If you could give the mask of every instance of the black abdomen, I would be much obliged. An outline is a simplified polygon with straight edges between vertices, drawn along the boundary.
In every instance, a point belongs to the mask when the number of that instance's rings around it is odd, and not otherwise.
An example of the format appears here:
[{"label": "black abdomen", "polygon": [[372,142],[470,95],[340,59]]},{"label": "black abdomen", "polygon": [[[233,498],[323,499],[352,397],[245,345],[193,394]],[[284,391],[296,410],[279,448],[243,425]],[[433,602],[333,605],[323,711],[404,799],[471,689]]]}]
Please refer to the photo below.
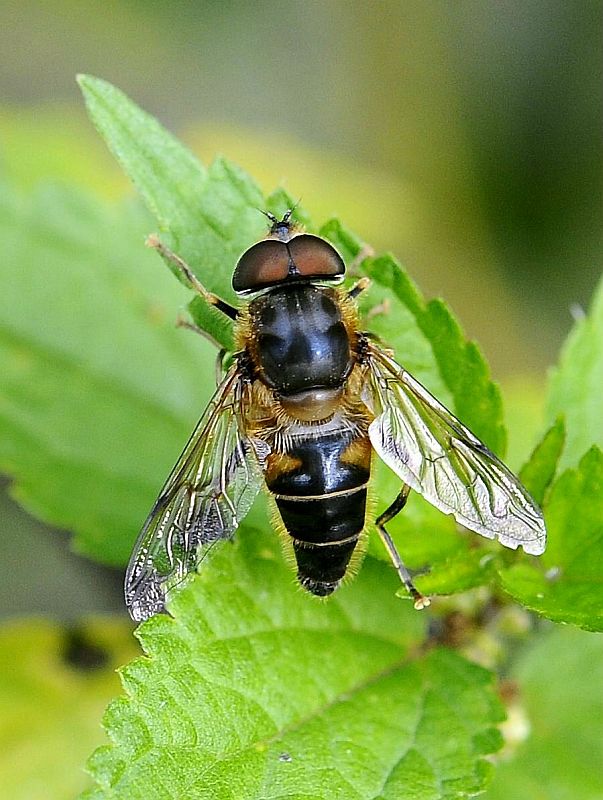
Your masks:
[{"label": "black abdomen", "polygon": [[328,595],[335,590],[344,576],[364,525],[366,505],[366,487],[370,473],[370,443],[366,433],[327,425],[320,428],[309,427],[307,433],[290,437],[281,452],[275,452],[270,456],[266,478],[269,490],[273,493],[284,524],[293,541],[300,583],[309,591],[320,596]]}]

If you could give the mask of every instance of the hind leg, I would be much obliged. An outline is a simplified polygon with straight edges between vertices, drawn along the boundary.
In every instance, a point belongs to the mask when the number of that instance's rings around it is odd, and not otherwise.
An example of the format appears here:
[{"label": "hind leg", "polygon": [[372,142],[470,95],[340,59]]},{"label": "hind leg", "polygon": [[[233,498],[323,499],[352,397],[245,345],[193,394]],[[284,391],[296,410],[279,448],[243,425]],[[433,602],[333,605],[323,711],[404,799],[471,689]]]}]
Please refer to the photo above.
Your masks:
[{"label": "hind leg", "polygon": [[409,486],[403,485],[401,491],[391,504],[377,519],[375,523],[383,543],[384,544],[401,580],[412,597],[414,601],[414,605],[417,610],[423,609],[430,604],[430,600],[419,592],[415,587],[409,572],[402,560],[397,550],[391,537],[385,528],[385,524],[393,519],[404,507],[407,501],[410,490]]}]

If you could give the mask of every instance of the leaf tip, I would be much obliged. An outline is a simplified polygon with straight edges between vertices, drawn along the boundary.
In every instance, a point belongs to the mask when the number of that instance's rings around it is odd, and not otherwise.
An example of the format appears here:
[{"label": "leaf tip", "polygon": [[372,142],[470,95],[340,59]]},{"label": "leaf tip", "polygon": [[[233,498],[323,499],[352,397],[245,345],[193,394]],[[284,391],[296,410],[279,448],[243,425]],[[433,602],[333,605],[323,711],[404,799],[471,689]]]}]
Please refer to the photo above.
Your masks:
[{"label": "leaf tip", "polygon": [[90,89],[95,82],[100,81],[100,79],[86,73],[76,73],[76,81],[83,93]]},{"label": "leaf tip", "polygon": [[94,99],[94,95],[112,94],[122,94],[111,83],[101,78],[85,73],[76,73],[76,81],[87,103]]}]

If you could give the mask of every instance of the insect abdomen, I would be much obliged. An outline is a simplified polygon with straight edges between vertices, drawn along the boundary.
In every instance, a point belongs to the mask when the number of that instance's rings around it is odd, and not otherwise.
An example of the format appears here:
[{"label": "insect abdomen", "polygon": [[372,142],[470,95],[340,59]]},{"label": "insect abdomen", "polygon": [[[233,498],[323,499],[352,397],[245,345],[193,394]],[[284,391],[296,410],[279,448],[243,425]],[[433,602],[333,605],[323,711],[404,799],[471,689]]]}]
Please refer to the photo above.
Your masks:
[{"label": "insect abdomen", "polygon": [[298,578],[303,587],[314,594],[324,596],[333,593],[343,578],[365,523],[367,483],[370,475],[370,443],[366,434],[343,429],[322,433],[310,428],[307,436],[297,436],[288,440],[286,451],[273,453],[270,459],[266,478],[268,487],[274,496],[285,527],[292,538],[298,570]]}]

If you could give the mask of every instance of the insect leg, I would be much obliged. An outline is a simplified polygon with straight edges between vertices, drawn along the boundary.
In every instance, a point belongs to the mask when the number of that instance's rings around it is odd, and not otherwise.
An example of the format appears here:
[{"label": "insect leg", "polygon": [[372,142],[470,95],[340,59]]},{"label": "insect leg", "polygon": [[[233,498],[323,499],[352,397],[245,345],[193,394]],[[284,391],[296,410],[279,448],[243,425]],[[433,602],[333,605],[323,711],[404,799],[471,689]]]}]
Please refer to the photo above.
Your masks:
[{"label": "insect leg", "polygon": [[417,590],[407,569],[402,561],[393,541],[384,526],[388,522],[396,516],[405,507],[410,490],[409,486],[403,485],[401,491],[392,503],[377,519],[375,523],[382,540],[395,567],[403,583],[414,601],[414,605],[417,611],[426,607],[430,604],[429,598],[425,597]]},{"label": "insect leg", "polygon": [[366,317],[366,321],[368,321],[376,316],[382,314],[386,315],[390,313],[391,309],[391,303],[390,299],[386,297],[381,303],[373,307],[367,312]]},{"label": "insect leg", "polygon": [[356,283],[348,293],[348,297],[353,299],[357,297],[360,293],[368,288],[370,284],[370,279],[367,277],[363,277]]},{"label": "insect leg", "polygon": [[209,333],[192,322],[183,316],[178,316],[176,323],[176,327],[183,328],[190,330],[206,339],[218,349],[222,348],[221,347],[220,343]]},{"label": "insect leg", "polygon": [[224,366],[224,359],[228,352],[226,348],[221,348],[216,356],[215,366],[216,384],[218,387],[221,382],[224,376],[225,369]]},{"label": "insect leg", "polygon": [[[371,282],[368,277],[364,276],[348,291],[348,297],[352,299],[357,298],[359,294],[369,288]],[[385,298],[381,303],[369,310],[366,316],[367,321],[379,314],[389,314],[391,309],[389,298]]]},{"label": "insect leg", "polygon": [[356,277],[360,274],[359,269],[362,263],[366,258],[373,257],[375,253],[374,249],[369,245],[365,243],[348,266],[347,271],[348,275]]},{"label": "insect leg", "polygon": [[151,247],[159,252],[161,256],[174,265],[185,277],[193,289],[210,304],[215,306],[223,313],[234,320],[238,317],[238,309],[237,309],[224,301],[216,295],[207,290],[194,274],[189,266],[176,254],[168,248],[161,242],[156,234],[151,234],[146,241],[147,246]]},{"label": "insect leg", "polygon": [[213,344],[218,350],[215,366],[216,381],[216,385],[219,385],[224,375],[224,359],[228,351],[225,348],[221,347],[219,342],[210,334],[189,320],[183,317],[179,317],[176,322],[177,327],[185,328],[194,332],[201,336]]}]

